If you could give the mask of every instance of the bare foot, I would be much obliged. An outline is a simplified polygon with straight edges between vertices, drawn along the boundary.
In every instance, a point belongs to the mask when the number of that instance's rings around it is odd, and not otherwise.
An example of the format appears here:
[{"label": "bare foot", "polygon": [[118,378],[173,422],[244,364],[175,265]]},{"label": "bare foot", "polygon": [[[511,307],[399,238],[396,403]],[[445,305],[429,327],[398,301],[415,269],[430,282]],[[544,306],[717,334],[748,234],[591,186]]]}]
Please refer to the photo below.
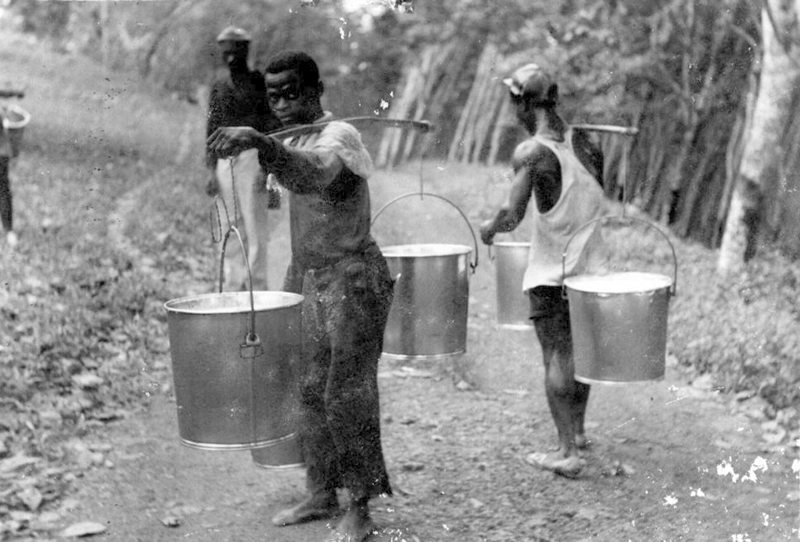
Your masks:
[{"label": "bare foot", "polygon": [[577,448],[582,450],[586,449],[590,446],[590,442],[584,434],[575,434],[575,444]]},{"label": "bare foot", "polygon": [[541,453],[533,453],[526,456],[526,462],[543,469],[551,471],[568,478],[574,478],[579,475],[584,465],[584,461],[574,455],[566,456],[566,458],[560,450],[549,454]]},{"label": "bare foot", "polygon": [[366,506],[351,506],[347,511],[332,535],[326,542],[364,542],[375,530],[375,526],[370,516]]},{"label": "bare foot", "polygon": [[320,519],[327,519],[333,517],[339,513],[338,501],[335,493],[325,493],[313,495],[304,501],[294,507],[280,511],[272,519],[272,523],[277,526],[286,526],[299,524]]}]

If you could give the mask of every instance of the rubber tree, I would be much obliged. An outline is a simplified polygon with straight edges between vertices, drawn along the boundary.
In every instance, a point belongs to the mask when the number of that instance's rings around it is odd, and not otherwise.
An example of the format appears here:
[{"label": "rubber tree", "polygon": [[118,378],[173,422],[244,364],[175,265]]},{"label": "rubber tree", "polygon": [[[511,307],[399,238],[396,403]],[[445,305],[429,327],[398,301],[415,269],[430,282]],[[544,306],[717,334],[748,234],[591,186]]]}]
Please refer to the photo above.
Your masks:
[{"label": "rubber tree", "polygon": [[765,200],[780,185],[786,149],[783,144],[787,124],[793,117],[793,94],[800,80],[800,0],[764,0],[761,17],[762,34],[761,43],[762,47],[758,91],[746,132],[741,161],[727,217],[717,266],[721,273],[734,272],[755,255],[760,228],[765,217]]}]

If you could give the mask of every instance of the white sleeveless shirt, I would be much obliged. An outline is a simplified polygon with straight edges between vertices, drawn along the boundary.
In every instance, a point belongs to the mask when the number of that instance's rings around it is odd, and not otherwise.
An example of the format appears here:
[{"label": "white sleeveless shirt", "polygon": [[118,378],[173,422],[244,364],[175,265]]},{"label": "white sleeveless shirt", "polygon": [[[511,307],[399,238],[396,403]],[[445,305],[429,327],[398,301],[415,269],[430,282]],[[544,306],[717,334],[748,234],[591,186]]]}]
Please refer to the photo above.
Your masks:
[{"label": "white sleeveless shirt", "polygon": [[[572,146],[572,130],[566,130],[563,142],[534,136],[534,140],[550,149],[557,157],[560,165],[562,182],[561,193],[554,206],[543,214],[534,207],[532,214],[532,237],[528,263],[523,280],[523,292],[540,285],[560,286],[564,278],[582,272],[589,255],[589,250],[600,242],[599,232],[596,224],[584,229],[570,241],[573,235],[581,226],[594,219],[608,214],[603,189],[594,177],[579,160]],[[565,273],[562,273],[562,255],[570,242],[565,260]]]}]

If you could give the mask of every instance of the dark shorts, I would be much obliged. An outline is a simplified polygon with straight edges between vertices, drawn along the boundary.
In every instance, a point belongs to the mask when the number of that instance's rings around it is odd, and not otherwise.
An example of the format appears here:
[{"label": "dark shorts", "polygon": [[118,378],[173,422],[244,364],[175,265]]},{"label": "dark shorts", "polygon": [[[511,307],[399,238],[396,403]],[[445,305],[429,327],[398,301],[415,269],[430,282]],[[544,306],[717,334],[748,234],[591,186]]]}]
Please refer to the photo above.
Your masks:
[{"label": "dark shorts", "polygon": [[562,296],[562,286],[538,286],[528,291],[530,302],[530,318],[533,320],[544,317],[553,317],[562,314],[568,314],[569,310],[568,301]]}]

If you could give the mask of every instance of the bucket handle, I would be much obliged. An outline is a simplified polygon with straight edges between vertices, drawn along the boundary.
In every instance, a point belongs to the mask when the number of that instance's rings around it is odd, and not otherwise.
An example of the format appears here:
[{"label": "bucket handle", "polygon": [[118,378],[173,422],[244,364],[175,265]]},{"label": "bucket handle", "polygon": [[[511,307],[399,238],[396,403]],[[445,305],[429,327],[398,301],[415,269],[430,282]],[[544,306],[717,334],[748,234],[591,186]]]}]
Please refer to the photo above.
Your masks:
[{"label": "bucket handle", "polygon": [[629,225],[634,221],[642,223],[658,232],[666,240],[670,247],[673,259],[673,281],[669,291],[670,295],[674,297],[676,294],[678,265],[676,253],[673,245],[666,234],[659,228],[648,221],[642,219],[631,217],[604,216],[588,221],[578,228],[572,235],[565,246],[562,255],[562,296],[566,299],[566,286],[563,284],[566,277],[566,259],[569,245],[578,233],[587,227],[595,223],[600,222],[604,225],[609,223],[615,221],[624,225]]},{"label": "bucket handle", "polygon": [[[255,322],[256,318],[253,289],[252,274],[247,255],[247,252],[239,229],[228,221],[228,227],[222,238],[222,247],[220,252],[219,275],[219,281],[218,292],[222,294],[224,283],[224,268],[225,254],[227,246],[231,233],[235,234],[242,252],[243,257],[248,276],[250,309],[249,328],[244,342],[240,347],[240,355],[244,358],[253,358],[260,354],[262,344],[260,338],[255,330],[256,326]],[[217,223],[213,223],[214,215],[212,209],[212,238],[214,237],[215,225],[221,230],[221,221],[219,215],[218,205],[221,204],[228,220],[227,208],[221,198],[217,195],[215,198],[214,206],[217,212],[216,217]]]},{"label": "bucket handle", "polygon": [[421,198],[424,196],[428,196],[440,199],[456,209],[468,226],[473,239],[473,243],[475,248],[474,253],[474,262],[469,263],[473,274],[475,273],[478,265],[478,247],[477,238],[473,228],[464,212],[455,204],[447,198],[433,193],[423,192],[413,192],[409,193],[403,194],[391,200],[385,204],[377,211],[372,219],[371,225],[373,225],[377,219],[383,212],[389,206],[400,200],[408,197],[417,195]]}]

